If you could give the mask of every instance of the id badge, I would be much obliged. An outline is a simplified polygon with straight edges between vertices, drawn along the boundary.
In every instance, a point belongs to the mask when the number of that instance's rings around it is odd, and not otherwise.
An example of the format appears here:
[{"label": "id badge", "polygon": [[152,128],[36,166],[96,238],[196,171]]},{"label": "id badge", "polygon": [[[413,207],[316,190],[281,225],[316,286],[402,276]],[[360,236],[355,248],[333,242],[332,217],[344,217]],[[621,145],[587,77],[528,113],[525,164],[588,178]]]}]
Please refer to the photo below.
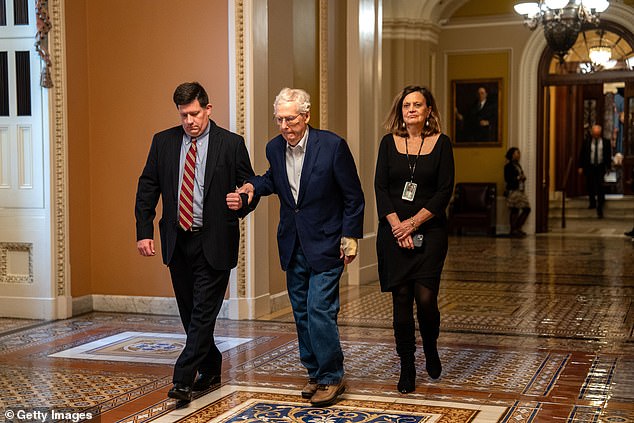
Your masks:
[{"label": "id badge", "polygon": [[416,193],[417,185],[416,183],[410,181],[405,183],[402,195],[402,199],[408,201],[413,201]]}]

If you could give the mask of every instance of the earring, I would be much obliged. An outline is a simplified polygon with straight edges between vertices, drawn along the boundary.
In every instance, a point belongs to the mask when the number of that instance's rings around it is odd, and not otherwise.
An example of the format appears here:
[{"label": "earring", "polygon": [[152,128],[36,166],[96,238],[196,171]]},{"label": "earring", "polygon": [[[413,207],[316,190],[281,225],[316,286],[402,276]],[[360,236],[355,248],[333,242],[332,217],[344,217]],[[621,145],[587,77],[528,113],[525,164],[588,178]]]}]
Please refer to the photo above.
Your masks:
[{"label": "earring", "polygon": [[425,126],[428,127],[429,127],[429,118],[427,118],[425,122]]},{"label": "earring", "polygon": [[407,127],[406,126],[405,122],[403,122],[402,125],[403,128]]}]

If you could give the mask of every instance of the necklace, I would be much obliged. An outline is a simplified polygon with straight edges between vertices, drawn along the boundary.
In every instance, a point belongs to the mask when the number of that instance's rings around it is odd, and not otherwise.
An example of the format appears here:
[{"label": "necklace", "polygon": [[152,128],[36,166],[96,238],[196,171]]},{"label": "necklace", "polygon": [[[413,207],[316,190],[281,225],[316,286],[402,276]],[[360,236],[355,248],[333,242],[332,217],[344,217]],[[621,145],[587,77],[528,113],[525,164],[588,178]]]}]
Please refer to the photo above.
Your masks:
[{"label": "necklace", "polygon": [[406,155],[408,163],[408,166],[410,170],[410,181],[413,182],[413,179],[418,159],[419,159],[423,144],[424,144],[424,139],[421,134],[421,143],[413,164],[412,163],[409,156],[408,147],[408,141],[409,137],[406,137],[405,139]]},{"label": "necklace", "polygon": [[413,165],[409,156],[408,145],[408,141],[409,137],[405,138],[406,155],[409,169],[410,171],[410,180],[405,183],[402,195],[402,199],[410,202],[414,201],[417,185],[413,180],[418,159],[419,159],[422,148],[424,140],[421,134],[421,143],[415,159]]}]

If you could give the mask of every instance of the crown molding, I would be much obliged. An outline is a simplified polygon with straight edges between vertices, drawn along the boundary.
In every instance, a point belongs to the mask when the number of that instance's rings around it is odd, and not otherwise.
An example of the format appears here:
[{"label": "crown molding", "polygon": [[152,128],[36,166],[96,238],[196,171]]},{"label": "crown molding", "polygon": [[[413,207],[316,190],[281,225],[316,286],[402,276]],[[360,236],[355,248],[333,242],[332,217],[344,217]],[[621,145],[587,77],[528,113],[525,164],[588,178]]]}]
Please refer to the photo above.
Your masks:
[{"label": "crown molding", "polygon": [[383,26],[382,30],[384,39],[399,39],[427,41],[437,45],[439,40],[440,28],[437,24],[422,20],[407,18],[389,18],[383,20]]}]

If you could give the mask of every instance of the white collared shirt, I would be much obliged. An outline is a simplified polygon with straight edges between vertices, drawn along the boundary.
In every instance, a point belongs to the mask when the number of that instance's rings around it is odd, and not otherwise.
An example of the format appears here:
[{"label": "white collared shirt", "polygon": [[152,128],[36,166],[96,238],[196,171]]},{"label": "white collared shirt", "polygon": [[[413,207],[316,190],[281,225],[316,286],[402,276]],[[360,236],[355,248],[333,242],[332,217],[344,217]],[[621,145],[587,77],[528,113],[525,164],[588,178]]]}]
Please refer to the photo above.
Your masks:
[{"label": "white collared shirt", "polygon": [[[594,138],[593,139],[591,143],[590,156],[590,160],[591,164],[596,165],[602,164],[603,160],[603,144],[602,139]],[[598,162],[595,163],[595,157],[597,158]],[[595,150],[599,150],[597,151],[596,152],[596,157],[595,154]]]},{"label": "white collared shirt", "polygon": [[300,186],[300,182],[309,131],[307,126],[305,133],[298,143],[294,147],[287,143],[286,148],[286,167],[287,175],[292,194],[297,204]]}]

